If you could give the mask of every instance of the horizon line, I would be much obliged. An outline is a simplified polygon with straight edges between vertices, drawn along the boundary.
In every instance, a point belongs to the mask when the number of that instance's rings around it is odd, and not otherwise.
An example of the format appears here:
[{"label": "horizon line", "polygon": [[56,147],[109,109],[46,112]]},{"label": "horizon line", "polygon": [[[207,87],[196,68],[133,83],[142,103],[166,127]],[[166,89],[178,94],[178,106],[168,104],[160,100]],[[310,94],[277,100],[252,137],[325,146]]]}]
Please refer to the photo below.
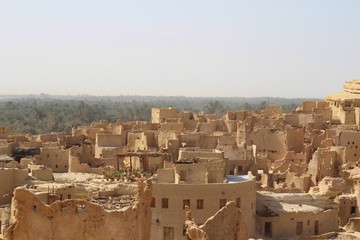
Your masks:
[{"label": "horizon line", "polygon": [[132,94],[126,95],[122,94],[118,95],[103,95],[81,94],[58,94],[38,93],[29,93],[25,94],[0,94],[0,97],[8,97],[35,96],[44,97],[48,96],[53,97],[147,97],[162,98],[160,97],[167,98],[177,97],[186,98],[269,98],[296,99],[323,99],[325,98],[317,97],[282,97],[276,96],[278,97],[270,96],[197,96],[175,95],[148,95]]}]

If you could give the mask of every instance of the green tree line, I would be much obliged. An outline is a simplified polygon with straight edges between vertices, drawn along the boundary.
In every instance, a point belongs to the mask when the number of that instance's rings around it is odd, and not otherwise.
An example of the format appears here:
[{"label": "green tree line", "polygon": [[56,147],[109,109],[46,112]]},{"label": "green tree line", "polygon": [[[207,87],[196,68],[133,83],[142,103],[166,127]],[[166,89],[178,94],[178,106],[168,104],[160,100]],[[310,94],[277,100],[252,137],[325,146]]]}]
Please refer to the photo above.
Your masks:
[{"label": "green tree line", "polygon": [[[37,96],[18,96],[4,97],[0,98],[0,125],[8,127],[14,132],[18,133],[33,134],[56,132],[63,132],[70,133],[72,128],[81,125],[87,125],[94,121],[105,119],[110,122],[114,122],[118,119],[125,121],[133,121],[137,120],[146,121],[150,121],[151,117],[151,108],[156,107],[175,107],[180,111],[204,112],[221,116],[228,111],[263,109],[268,103],[269,99],[261,98],[203,98],[171,97],[151,97],[131,96],[109,97],[93,97],[95,96],[59,98],[52,96],[47,96],[39,95]],[[303,99],[286,99],[274,98],[270,100],[271,105],[277,105],[283,107],[284,112],[288,112],[300,105]]]}]

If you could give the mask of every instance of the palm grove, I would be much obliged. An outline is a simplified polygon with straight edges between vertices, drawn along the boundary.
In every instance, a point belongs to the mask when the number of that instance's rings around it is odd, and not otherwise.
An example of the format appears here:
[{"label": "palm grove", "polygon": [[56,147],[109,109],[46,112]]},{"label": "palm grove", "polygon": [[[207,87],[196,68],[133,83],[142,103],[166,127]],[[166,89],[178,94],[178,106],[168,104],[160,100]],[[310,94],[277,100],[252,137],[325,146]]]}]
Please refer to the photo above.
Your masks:
[{"label": "palm grove", "polygon": [[1,96],[0,101],[0,125],[8,127],[14,132],[28,134],[34,134],[54,132],[63,132],[70,133],[72,128],[81,125],[87,125],[94,121],[105,119],[110,122],[114,122],[118,119],[125,121],[150,121],[151,117],[151,108],[156,107],[175,107],[181,111],[203,112],[220,116],[224,115],[228,111],[241,110],[253,110],[265,108],[269,104],[283,107],[284,112],[289,112],[298,106],[304,99],[264,98],[242,98],[238,97],[228,98],[208,98],[186,97],[158,97],[136,96],[103,97],[95,96],[52,96],[41,94],[43,95],[13,96]]}]

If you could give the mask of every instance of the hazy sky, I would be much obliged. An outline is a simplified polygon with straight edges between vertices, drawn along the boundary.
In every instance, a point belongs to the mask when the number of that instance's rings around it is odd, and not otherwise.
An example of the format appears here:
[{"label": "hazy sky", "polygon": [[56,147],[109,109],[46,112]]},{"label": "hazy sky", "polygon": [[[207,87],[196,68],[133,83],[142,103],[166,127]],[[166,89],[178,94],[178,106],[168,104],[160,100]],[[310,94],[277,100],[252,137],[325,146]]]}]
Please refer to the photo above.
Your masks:
[{"label": "hazy sky", "polygon": [[360,1],[309,0],[305,1],[268,0],[258,1],[222,0],[141,1],[99,0],[0,0],[0,94],[24,94],[33,93],[111,95],[135,95],[232,96],[323,97],[328,94],[341,91],[344,81],[360,77]]}]

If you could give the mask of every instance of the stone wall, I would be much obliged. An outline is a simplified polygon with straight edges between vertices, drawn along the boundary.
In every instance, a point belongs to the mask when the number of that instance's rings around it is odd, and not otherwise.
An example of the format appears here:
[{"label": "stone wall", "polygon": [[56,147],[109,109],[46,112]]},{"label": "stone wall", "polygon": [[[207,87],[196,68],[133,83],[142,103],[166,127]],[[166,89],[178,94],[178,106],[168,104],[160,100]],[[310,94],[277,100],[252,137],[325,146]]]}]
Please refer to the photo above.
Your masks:
[{"label": "stone wall", "polygon": [[232,201],[227,203],[225,207],[218,211],[214,216],[210,218],[200,227],[206,234],[209,240],[244,240],[249,238],[246,226],[245,221],[242,217],[241,211],[240,211],[235,202]]},{"label": "stone wall", "polygon": [[25,184],[28,176],[28,170],[26,169],[0,169],[0,205],[7,204],[11,203],[11,196],[13,192],[15,187]]},{"label": "stone wall", "polygon": [[[197,224],[201,225],[220,210],[227,202],[231,201],[235,201],[242,212],[242,216],[246,221],[246,227],[250,236],[254,236],[255,230],[255,212],[256,194],[254,181],[249,180],[237,183],[191,184],[164,184],[154,183],[154,192],[153,190],[154,204],[152,210],[153,214],[151,236],[152,240],[164,239],[164,229],[171,228],[174,234],[174,239],[183,239],[183,224],[185,220],[184,209],[184,200],[189,200],[185,203],[189,205],[194,219]],[[221,198],[224,202],[224,205],[220,205]],[[167,201],[167,206],[162,204]]]},{"label": "stone wall", "polygon": [[105,210],[99,205],[83,200],[77,200],[73,199],[61,201],[57,201],[50,205],[46,205],[36,196],[24,188],[19,188],[14,191],[13,218],[13,224],[7,229],[4,240],[22,240],[45,239],[51,239],[55,240],[66,239],[85,239],[89,240],[112,239],[143,240],[150,240],[150,227],[151,215],[150,206],[152,187],[151,182],[145,182],[139,180],[137,200],[133,206],[126,207],[119,210]]},{"label": "stone wall", "polygon": [[69,149],[60,149],[59,147],[55,147],[53,148],[41,148],[41,152],[39,161],[36,163],[38,164],[46,166],[52,168],[54,172],[67,172],[68,170],[68,166],[69,158],[70,154]]}]

